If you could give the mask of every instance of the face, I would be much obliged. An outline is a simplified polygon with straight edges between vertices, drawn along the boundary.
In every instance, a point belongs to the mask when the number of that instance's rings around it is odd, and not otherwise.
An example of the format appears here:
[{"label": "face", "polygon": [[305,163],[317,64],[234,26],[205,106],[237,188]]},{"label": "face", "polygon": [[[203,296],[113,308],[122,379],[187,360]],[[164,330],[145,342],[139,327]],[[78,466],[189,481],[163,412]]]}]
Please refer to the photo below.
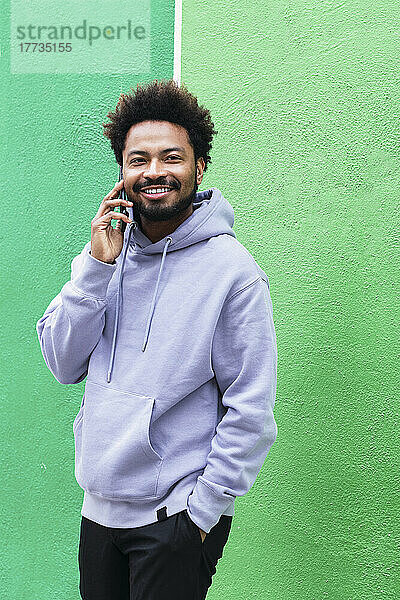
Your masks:
[{"label": "face", "polygon": [[135,204],[140,215],[151,221],[166,221],[182,214],[189,210],[195,197],[197,188],[203,178],[204,162],[202,158],[198,159],[196,164],[193,150],[186,129],[178,125],[164,121],[144,121],[132,126],[127,133],[123,155],[123,173],[124,185],[127,197]]}]

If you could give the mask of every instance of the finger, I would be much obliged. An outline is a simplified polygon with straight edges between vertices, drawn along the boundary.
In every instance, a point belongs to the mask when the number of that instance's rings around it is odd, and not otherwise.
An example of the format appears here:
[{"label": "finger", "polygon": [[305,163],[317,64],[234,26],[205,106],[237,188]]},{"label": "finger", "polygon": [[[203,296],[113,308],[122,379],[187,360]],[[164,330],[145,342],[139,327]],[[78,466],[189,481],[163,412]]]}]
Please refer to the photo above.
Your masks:
[{"label": "finger", "polygon": [[129,206],[133,206],[133,203],[129,200],[118,198],[118,193],[115,198],[110,198],[106,196],[101,203],[97,212],[96,217],[97,218],[105,214],[109,211],[111,207],[122,205]]},{"label": "finger", "polygon": [[120,193],[123,186],[123,180],[119,180],[114,186],[103,198],[103,202],[108,199],[117,197]]},{"label": "finger", "polygon": [[114,193],[117,191],[121,190],[124,182],[122,178],[121,180],[117,181],[112,189],[107,195],[110,194]]},{"label": "finger", "polygon": [[96,221],[100,221],[104,223],[111,222],[112,219],[116,219],[120,220],[121,219],[129,223],[133,221],[128,216],[123,213],[114,211],[110,211],[105,214],[99,217]]},{"label": "finger", "polygon": [[118,198],[113,198],[115,199],[109,199],[104,201],[104,204],[106,208],[122,205],[129,206],[133,206],[133,204],[131,201]]},{"label": "finger", "polygon": [[125,200],[118,199],[114,199],[112,200],[108,200],[104,202],[104,205],[99,208],[98,215],[96,215],[96,217],[100,217],[106,214],[111,211],[112,211],[113,208],[123,205],[121,206],[129,207],[133,205],[134,204],[130,202]]}]

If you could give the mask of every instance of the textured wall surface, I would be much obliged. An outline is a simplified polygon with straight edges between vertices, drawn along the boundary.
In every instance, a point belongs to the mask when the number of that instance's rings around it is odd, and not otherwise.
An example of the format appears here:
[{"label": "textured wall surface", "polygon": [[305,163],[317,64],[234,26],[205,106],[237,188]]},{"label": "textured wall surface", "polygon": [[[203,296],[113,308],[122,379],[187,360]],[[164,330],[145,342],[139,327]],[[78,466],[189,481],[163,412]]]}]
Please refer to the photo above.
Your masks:
[{"label": "textured wall surface", "polygon": [[[74,478],[74,443],[72,424],[80,405],[85,383],[63,387],[54,378],[44,363],[35,329],[36,322],[52,299],[70,277],[70,262],[90,238],[90,223],[102,199],[118,180],[118,168],[101,125],[108,111],[114,109],[121,91],[126,92],[139,81],[161,77],[173,77],[174,0],[152,0],[152,73],[145,78],[125,75],[89,74],[43,74],[11,75],[9,65],[9,10],[2,11],[1,77],[2,101],[1,105],[2,175],[1,290],[2,326],[0,336],[4,373],[0,389],[2,416],[0,430],[2,445],[0,522],[2,527],[0,550],[0,597],[9,600],[79,600],[77,560],[81,506],[84,494]],[[97,15],[90,15],[92,23],[101,21],[101,8]],[[118,15],[118,1],[114,7]]]},{"label": "textured wall surface", "polygon": [[[183,0],[182,80],[211,110],[219,133],[214,140],[213,160],[202,187],[218,186],[235,208],[235,232],[269,276],[278,344],[278,384],[275,412],[279,435],[250,493],[237,500],[232,532],[206,600],[347,600],[394,599],[399,545],[396,495],[399,491],[398,394],[398,277],[400,136],[399,131],[399,3],[387,0],[278,0],[246,2]],[[2,221],[1,342],[4,371],[0,392],[2,456],[0,587],[2,597],[12,600],[79,600],[77,556],[82,492],[75,480],[72,422],[79,408],[84,385],[60,386],[45,366],[34,330],[36,321],[70,275],[70,262],[90,237],[90,221],[117,176],[114,160],[100,125],[119,94],[137,83],[128,76],[9,75],[7,47],[4,43],[1,56],[2,112]],[[171,51],[171,35],[153,36],[154,77],[166,71]],[[164,1],[157,18],[171,20],[173,3]],[[7,35],[9,15],[4,11],[1,24]]]},{"label": "textured wall surface", "polygon": [[232,532],[207,599],[245,600],[358,600],[395,598],[395,570],[399,568],[399,437],[398,433],[399,339],[399,171],[400,167],[399,90],[399,3],[392,0],[278,0],[242,2],[183,0],[183,81],[212,110],[218,131],[206,184],[218,186],[235,208],[235,232],[269,275],[278,343],[278,381],[276,409],[278,436],[250,493],[237,500]]}]

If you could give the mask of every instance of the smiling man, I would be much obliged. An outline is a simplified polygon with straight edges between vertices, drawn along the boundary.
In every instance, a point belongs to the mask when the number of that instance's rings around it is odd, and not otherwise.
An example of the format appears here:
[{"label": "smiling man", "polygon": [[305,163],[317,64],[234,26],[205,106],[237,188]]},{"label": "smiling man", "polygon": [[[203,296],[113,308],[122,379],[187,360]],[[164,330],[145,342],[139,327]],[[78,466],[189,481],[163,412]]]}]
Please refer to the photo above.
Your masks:
[{"label": "smiling man", "polygon": [[[277,349],[268,277],[235,236],[233,208],[216,186],[201,192],[197,191],[209,162],[214,128],[210,114],[184,86],[179,87],[172,81],[153,82],[121,96],[104,129],[119,165],[123,167],[123,179],[104,197],[91,223],[91,239],[72,261],[71,276],[36,324],[44,360],[60,384],[75,384],[87,377],[82,403],[73,425],[75,441],[75,476],[84,493],[78,557],[81,595],[84,600],[204,600],[230,532],[236,497],[245,495],[253,484],[278,433],[274,415],[277,374]],[[127,199],[118,199],[123,186]],[[128,216],[116,208],[125,206]],[[121,222],[128,224],[123,234]]]}]

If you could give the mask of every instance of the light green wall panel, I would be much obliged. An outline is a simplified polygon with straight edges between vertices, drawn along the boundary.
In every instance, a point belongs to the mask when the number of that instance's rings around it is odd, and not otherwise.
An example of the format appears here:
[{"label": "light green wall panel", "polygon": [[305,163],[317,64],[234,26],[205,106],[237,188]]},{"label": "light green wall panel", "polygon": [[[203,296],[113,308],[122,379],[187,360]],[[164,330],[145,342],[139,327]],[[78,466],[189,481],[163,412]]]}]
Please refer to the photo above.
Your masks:
[{"label": "light green wall panel", "polygon": [[235,209],[235,232],[269,275],[278,343],[277,438],[251,491],[237,501],[232,531],[207,600],[352,600],[393,599],[399,596],[399,327],[399,192],[400,150],[399,115],[400,80],[399,3],[392,0],[289,0],[240,2],[187,0],[183,2],[182,80],[211,110],[218,130],[205,185],[219,187]]}]

